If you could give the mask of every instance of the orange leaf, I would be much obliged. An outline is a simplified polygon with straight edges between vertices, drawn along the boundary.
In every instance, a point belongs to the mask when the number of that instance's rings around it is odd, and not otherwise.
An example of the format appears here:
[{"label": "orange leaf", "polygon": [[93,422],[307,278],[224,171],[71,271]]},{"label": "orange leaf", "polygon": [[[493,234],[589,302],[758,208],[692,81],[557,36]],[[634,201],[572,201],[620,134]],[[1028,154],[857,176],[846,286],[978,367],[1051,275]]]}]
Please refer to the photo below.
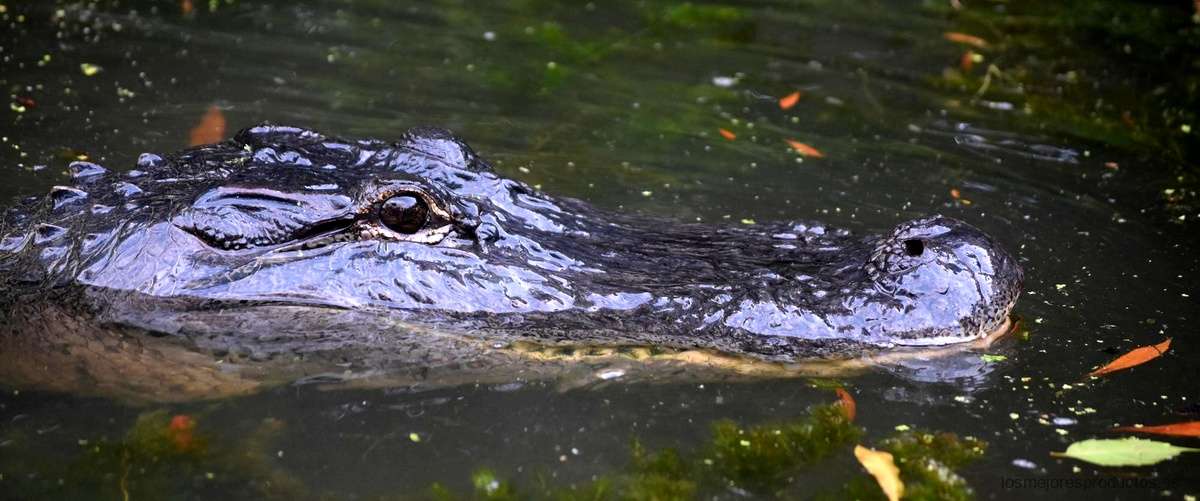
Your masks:
[{"label": "orange leaf", "polygon": [[1130,368],[1144,363],[1159,357],[1169,349],[1172,338],[1168,338],[1164,341],[1156,345],[1149,345],[1136,348],[1124,354],[1102,367],[1088,374],[1088,376],[1098,376],[1121,370]]},{"label": "orange leaf", "polygon": [[779,105],[781,109],[786,110],[792,108],[798,101],[802,95],[802,91],[796,91],[792,93],[779,99]]},{"label": "orange leaf", "polygon": [[818,158],[823,158],[824,154],[819,150],[807,144],[798,141],[787,139],[789,140],[785,140],[793,149],[803,156]]},{"label": "orange leaf", "polygon": [[956,200],[961,198],[961,194],[959,190],[953,187],[950,191],[950,195],[953,199],[957,199]]},{"label": "orange leaf", "polygon": [[175,432],[192,430],[195,426],[195,421],[190,416],[181,414],[173,416],[168,426],[168,429]]},{"label": "orange leaf", "polygon": [[731,141],[736,139],[736,134],[726,129],[720,128],[718,130],[721,136],[722,136],[726,139]]},{"label": "orange leaf", "polygon": [[1111,431],[1145,433],[1174,436],[1189,437],[1200,437],[1200,421],[1191,421],[1164,425],[1136,427],[1121,427],[1112,429]]},{"label": "orange leaf", "polygon": [[838,404],[843,407],[849,421],[854,421],[856,414],[856,403],[852,396],[845,390],[839,387],[834,390],[839,398]]},{"label": "orange leaf", "polygon": [[958,32],[945,32],[944,37],[946,40],[973,46],[982,49],[986,48],[989,45],[987,41],[979,37]]},{"label": "orange leaf", "polygon": [[181,14],[185,16],[192,14],[194,10],[194,6],[192,0],[181,0],[180,4]]},{"label": "orange leaf", "polygon": [[221,110],[216,106],[210,106],[206,112],[195,127],[191,129],[189,145],[193,146],[216,143],[224,139],[226,126],[226,120]]}]

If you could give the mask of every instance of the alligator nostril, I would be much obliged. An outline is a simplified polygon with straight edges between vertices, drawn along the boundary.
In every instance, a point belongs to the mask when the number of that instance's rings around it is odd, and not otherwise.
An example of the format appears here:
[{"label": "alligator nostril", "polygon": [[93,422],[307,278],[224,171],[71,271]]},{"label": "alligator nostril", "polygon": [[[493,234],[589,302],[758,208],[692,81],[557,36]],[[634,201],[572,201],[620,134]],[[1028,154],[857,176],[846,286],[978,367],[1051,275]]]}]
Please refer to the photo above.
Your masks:
[{"label": "alligator nostril", "polygon": [[903,242],[906,254],[909,256],[916,257],[922,255],[924,248],[924,242],[918,239],[910,239]]}]

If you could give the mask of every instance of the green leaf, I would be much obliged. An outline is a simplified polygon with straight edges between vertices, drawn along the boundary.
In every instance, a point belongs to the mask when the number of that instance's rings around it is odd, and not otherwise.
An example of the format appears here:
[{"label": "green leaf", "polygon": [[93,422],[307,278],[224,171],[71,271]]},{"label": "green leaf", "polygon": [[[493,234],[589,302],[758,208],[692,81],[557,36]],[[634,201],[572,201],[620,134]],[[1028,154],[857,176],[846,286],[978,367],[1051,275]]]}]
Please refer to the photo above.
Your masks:
[{"label": "green leaf", "polygon": [[994,363],[1003,361],[1008,359],[1006,355],[983,354],[979,356],[981,360],[987,363]]},{"label": "green leaf", "polygon": [[1169,443],[1136,438],[1125,438],[1121,439],[1092,439],[1073,443],[1062,453],[1054,452],[1050,454],[1055,457],[1068,457],[1104,466],[1135,466],[1152,465],[1172,458],[1184,452],[1196,452],[1200,449],[1175,446]]}]

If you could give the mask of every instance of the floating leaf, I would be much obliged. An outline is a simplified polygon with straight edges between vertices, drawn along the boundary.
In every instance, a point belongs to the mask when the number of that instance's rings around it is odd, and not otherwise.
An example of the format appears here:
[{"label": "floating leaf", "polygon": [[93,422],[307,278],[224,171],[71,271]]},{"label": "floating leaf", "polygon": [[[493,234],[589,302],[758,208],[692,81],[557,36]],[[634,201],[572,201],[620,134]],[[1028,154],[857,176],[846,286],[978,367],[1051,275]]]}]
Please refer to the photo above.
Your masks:
[{"label": "floating leaf", "polygon": [[981,360],[986,363],[992,363],[1001,362],[1008,359],[1006,355],[983,354],[979,356]]},{"label": "floating leaf", "polygon": [[802,95],[802,91],[796,91],[792,93],[779,99],[779,105],[782,110],[787,110],[795,106]]},{"label": "floating leaf", "polygon": [[1200,437],[1200,421],[1192,421],[1190,422],[1185,422],[1153,426],[1145,426],[1139,427],[1131,426],[1115,428],[1111,431],[1145,433],[1163,435],[1187,437]]},{"label": "floating leaf", "polygon": [[1139,347],[1134,349],[1115,359],[1104,366],[1088,374],[1088,376],[1098,376],[1121,370],[1127,369],[1144,363],[1159,357],[1169,349],[1171,341],[1171,337],[1158,344]]},{"label": "floating leaf", "polygon": [[79,65],[81,70],[84,76],[90,77],[95,75],[103,69],[99,66],[94,64],[88,63],[83,63]]},{"label": "floating leaf", "polygon": [[180,10],[182,15],[187,16],[192,14],[194,10],[194,6],[192,0],[180,0]]},{"label": "floating leaf", "polygon": [[722,137],[728,140],[735,140],[737,136],[733,132],[723,128],[719,128],[718,131]]},{"label": "floating leaf", "polygon": [[904,485],[899,476],[899,470],[895,465],[892,454],[882,451],[878,451],[866,448],[857,444],[854,450],[855,456],[863,467],[875,478],[889,501],[898,501],[904,492]]},{"label": "floating leaf", "polygon": [[787,139],[789,140],[785,140],[790,146],[802,156],[818,158],[823,158],[824,154],[819,150],[807,144],[798,141]]},{"label": "floating leaf", "polygon": [[854,421],[856,414],[856,403],[852,396],[845,390],[841,387],[834,389],[839,399],[839,404],[844,410],[849,421]]},{"label": "floating leaf", "polygon": [[190,135],[189,145],[194,146],[219,142],[224,138],[226,127],[226,120],[221,110],[216,106],[210,106],[206,112],[201,118],[197,125],[191,130]]},{"label": "floating leaf", "polygon": [[1137,466],[1152,465],[1173,458],[1181,453],[1200,451],[1200,449],[1180,447],[1168,443],[1130,437],[1121,439],[1091,439],[1071,444],[1065,452],[1051,452],[1052,457],[1067,457],[1084,461],[1103,466]]},{"label": "floating leaf", "polygon": [[988,42],[980,37],[958,32],[945,32],[943,36],[947,40],[952,42],[966,44],[978,48],[983,49],[988,46]]}]

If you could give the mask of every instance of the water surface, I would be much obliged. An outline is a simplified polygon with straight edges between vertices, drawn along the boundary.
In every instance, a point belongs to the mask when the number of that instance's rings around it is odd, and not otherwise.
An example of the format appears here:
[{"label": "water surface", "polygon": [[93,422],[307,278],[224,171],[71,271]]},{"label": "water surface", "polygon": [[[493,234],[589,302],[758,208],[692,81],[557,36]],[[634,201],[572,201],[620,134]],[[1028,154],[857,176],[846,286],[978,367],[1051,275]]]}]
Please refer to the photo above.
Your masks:
[{"label": "water surface", "polygon": [[[64,181],[67,162],[82,156],[116,170],[128,169],[141,152],[170,152],[188,146],[190,132],[214,106],[233,130],[262,121],[295,124],[350,137],[394,138],[415,124],[452,128],[508,177],[612,209],[739,224],[781,219],[814,219],[859,231],[876,231],[913,217],[939,212],[978,225],[1016,253],[1026,271],[1026,291],[1017,306],[1023,332],[989,350],[1004,357],[951,377],[883,369],[839,382],[853,394],[867,445],[908,427],[975,437],[990,444],[982,458],[958,470],[980,498],[1121,496],[1177,499],[1200,494],[1199,453],[1149,467],[1112,469],[1049,456],[1077,440],[1113,436],[1108,427],[1200,420],[1196,374],[1196,175],[1197,29],[1186,2],[1140,5],[1094,2],[966,2],[962,10],[942,1],[549,2],[211,1],[12,2],[0,5],[0,78],[10,103],[0,122],[0,200],[37,192]],[[517,485],[581,485],[627,467],[634,437],[651,450],[701,448],[712,422],[725,418],[748,425],[801,417],[809,407],[836,400],[828,383],[789,379],[742,382],[613,383],[566,391],[553,381],[443,388],[323,391],[304,385],[231,400],[160,408],[37,392],[5,391],[0,406],[0,497],[168,498],[321,496],[421,498],[435,481],[460,494],[471,492],[472,473],[486,467]],[[138,419],[186,414],[209,443],[210,458],[133,471],[117,456],[106,463],[94,449],[124,440]],[[781,497],[808,497],[865,476],[847,448],[824,464],[794,472]],[[1122,352],[1173,337],[1169,354],[1137,369],[1096,380],[1082,376]],[[1005,489],[1005,479],[1139,479],[1138,489]],[[823,158],[798,155],[788,139],[819,149]],[[946,32],[978,36],[985,45],[949,41]],[[798,90],[803,96],[786,111],[778,99]],[[732,499],[748,493],[732,487],[709,494]],[[1198,446],[1196,439],[1172,439],[1177,445]]]}]

